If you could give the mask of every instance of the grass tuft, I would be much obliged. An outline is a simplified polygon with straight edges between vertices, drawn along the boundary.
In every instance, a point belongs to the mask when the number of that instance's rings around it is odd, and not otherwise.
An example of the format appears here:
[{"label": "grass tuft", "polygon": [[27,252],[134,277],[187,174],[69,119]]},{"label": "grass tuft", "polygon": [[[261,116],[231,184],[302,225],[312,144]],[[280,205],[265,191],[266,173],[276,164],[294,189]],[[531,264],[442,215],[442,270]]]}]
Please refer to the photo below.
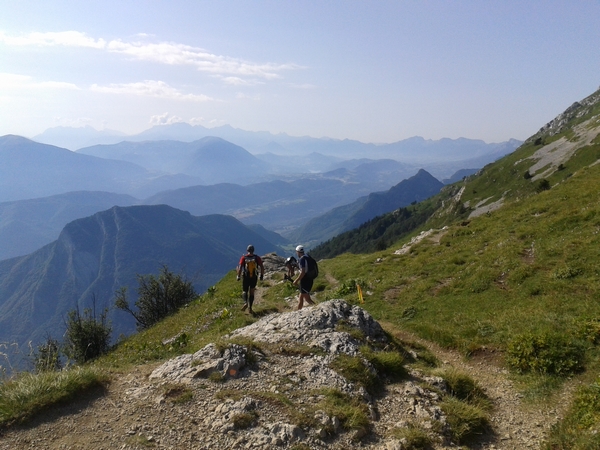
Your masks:
[{"label": "grass tuft", "polygon": [[0,385],[0,424],[5,425],[15,422],[22,422],[31,418],[36,414],[52,406],[66,402],[79,396],[83,392],[102,386],[109,381],[109,377],[102,371],[89,366],[77,367],[57,372],[44,372],[39,374],[21,373],[13,379]]}]

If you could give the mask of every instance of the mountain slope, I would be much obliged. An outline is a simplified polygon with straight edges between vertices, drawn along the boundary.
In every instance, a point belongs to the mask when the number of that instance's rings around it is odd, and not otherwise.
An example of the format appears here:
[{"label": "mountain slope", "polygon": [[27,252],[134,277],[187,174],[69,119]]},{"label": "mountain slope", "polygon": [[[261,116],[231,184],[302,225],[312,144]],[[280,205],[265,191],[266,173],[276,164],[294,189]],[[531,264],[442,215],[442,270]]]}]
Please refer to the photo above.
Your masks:
[{"label": "mountain slope", "polygon": [[372,193],[365,197],[361,198],[350,204],[335,208],[323,215],[310,220],[298,230],[290,235],[290,239],[309,244],[315,242],[321,242],[331,238],[336,235],[355,228],[377,216],[425,199],[437,194],[444,185],[424,170],[420,170],[416,175],[400,182],[385,192]]},{"label": "mountain slope", "polygon": [[[166,265],[174,272],[184,274],[200,292],[204,290],[234,268],[249,242],[254,244],[258,252],[265,253],[279,249],[232,217],[217,215],[198,217],[164,205],[152,206],[115,207],[86,218],[71,222],[63,229],[58,240],[27,256],[0,261],[0,341],[23,344],[29,340],[39,342],[48,331],[55,335],[63,330],[66,313],[78,306],[82,309],[90,306],[95,296],[97,312],[113,304],[115,290],[127,285],[132,296],[137,287],[136,274],[156,274],[162,265]],[[121,312],[111,309],[110,316],[116,336],[134,331],[132,319]]]},{"label": "mountain slope", "polygon": [[132,206],[140,201],[130,196],[103,192],[81,191],[34,199],[0,203],[0,260],[28,254],[57,239],[61,231],[66,224],[76,219],[86,217],[114,206]]}]

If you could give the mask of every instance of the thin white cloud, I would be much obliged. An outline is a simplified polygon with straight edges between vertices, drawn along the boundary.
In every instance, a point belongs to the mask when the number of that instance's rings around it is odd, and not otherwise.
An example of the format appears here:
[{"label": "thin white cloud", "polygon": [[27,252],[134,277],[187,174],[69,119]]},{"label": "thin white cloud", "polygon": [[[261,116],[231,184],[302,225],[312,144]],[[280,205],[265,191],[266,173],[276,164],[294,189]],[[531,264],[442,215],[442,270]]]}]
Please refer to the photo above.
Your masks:
[{"label": "thin white cloud", "polygon": [[260,100],[260,95],[250,95],[243,93],[239,93],[235,95],[237,99],[248,99],[257,101]]},{"label": "thin white cloud", "polygon": [[151,116],[149,123],[152,125],[169,125],[175,123],[180,123],[185,121],[177,116],[172,116],[167,112],[163,113],[165,114]]},{"label": "thin white cloud", "polygon": [[62,32],[33,32],[26,35],[16,37],[12,36],[8,36],[0,31],[0,42],[13,46],[54,46],[59,45],[71,47],[84,47],[102,49],[106,48],[106,42],[102,39],[96,40],[87,36],[85,33],[74,31],[66,31]]},{"label": "thin white cloud", "polygon": [[317,86],[312,84],[306,83],[302,84],[290,83],[289,86],[296,89],[307,90],[315,89],[318,87]]},{"label": "thin white cloud", "polygon": [[[281,72],[301,69],[305,67],[292,63],[258,63],[237,58],[213,54],[201,48],[188,45],[170,42],[149,43],[142,40],[133,42],[126,42],[119,39],[107,41],[103,39],[95,39],[77,31],[66,31],[62,32],[48,32],[44,33],[36,32],[21,36],[10,36],[0,31],[0,43],[12,46],[63,46],[92,48],[129,56],[138,60],[154,62],[169,65],[188,65],[194,67],[199,71],[217,75],[223,75],[224,83],[241,85],[242,77],[254,77],[270,80],[281,78]],[[144,39],[147,35],[140,33],[137,37]],[[252,80],[245,83],[252,84]]]},{"label": "thin white cloud", "polygon": [[231,76],[227,77],[218,77],[224,82],[227,84],[235,86],[253,86],[261,84],[264,84],[264,82],[256,80],[246,80],[239,77]]},{"label": "thin white cloud", "polygon": [[132,95],[145,96],[174,100],[185,101],[202,102],[214,100],[210,97],[202,94],[185,94],[174,88],[162,81],[148,80],[142,82],[119,84],[112,84],[105,86],[101,86],[96,84],[92,85],[90,89],[95,92]]},{"label": "thin white cloud", "polygon": [[33,77],[25,75],[5,73],[0,73],[0,87],[5,89],[10,88],[14,89],[21,88],[33,89],[40,88],[62,89],[73,90],[81,90],[75,84],[66,82],[48,81],[35,81]]},{"label": "thin white cloud", "polygon": [[190,65],[202,72],[217,74],[228,74],[240,76],[254,76],[269,79],[281,78],[278,72],[302,68],[297,64],[255,63],[235,58],[212,54],[200,48],[181,44],[166,42],[159,43],[125,42],[114,40],[109,42],[107,47],[108,51],[124,54],[140,60],[151,61],[169,65]]}]

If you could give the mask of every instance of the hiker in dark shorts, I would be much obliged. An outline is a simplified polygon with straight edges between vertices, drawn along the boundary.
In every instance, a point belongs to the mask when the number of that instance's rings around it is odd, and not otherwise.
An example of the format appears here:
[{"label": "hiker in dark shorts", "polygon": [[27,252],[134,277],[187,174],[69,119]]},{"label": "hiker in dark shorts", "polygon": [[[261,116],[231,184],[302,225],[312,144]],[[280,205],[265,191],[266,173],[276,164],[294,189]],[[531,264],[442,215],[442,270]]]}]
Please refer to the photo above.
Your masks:
[{"label": "hiker in dark shorts", "polygon": [[237,268],[237,280],[239,281],[242,276],[242,284],[244,304],[241,309],[243,311],[247,309],[249,313],[253,315],[254,313],[252,308],[254,300],[254,294],[259,276],[258,272],[260,268],[260,280],[263,281],[264,272],[264,268],[262,260],[259,256],[254,254],[254,246],[250,244],[247,248],[247,253],[241,257]]},{"label": "hiker in dark shorts", "polygon": [[302,245],[298,245],[295,249],[299,259],[298,263],[300,271],[299,275],[293,283],[295,285],[299,284],[300,290],[298,306],[298,310],[302,309],[304,305],[304,301],[311,305],[315,304],[309,295],[312,288],[314,280],[306,275],[308,268],[308,258],[305,254],[304,249]]}]

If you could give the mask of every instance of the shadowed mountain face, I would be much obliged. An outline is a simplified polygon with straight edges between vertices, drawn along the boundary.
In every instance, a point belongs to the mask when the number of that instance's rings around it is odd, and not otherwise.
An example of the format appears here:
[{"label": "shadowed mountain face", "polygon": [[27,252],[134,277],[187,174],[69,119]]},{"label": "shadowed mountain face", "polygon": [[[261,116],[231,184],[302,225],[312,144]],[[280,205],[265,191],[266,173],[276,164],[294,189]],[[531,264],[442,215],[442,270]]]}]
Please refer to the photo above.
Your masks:
[{"label": "shadowed mountain face", "polygon": [[424,170],[420,170],[417,174],[412,177],[402,181],[385,192],[373,193],[359,199],[352,203],[335,208],[325,214],[312,219],[299,229],[288,236],[292,240],[313,243],[321,242],[343,232],[357,227],[375,217],[408,205],[414,202],[418,202],[437,194],[444,185]]},{"label": "shadowed mountain face", "polygon": [[62,336],[66,314],[78,306],[81,310],[91,306],[94,297],[98,314],[106,307],[111,307],[109,316],[112,321],[115,337],[121,333],[130,334],[134,329],[133,320],[125,314],[112,308],[115,291],[124,286],[128,286],[131,300],[135,300],[137,285],[136,274],[157,274],[162,265],[167,265],[171,271],[184,274],[200,293],[235,267],[248,244],[252,243],[261,254],[280,250],[232,217],[219,215],[197,217],[164,205],[150,206],[115,207],[87,218],[71,222],[63,230],[58,240],[27,256],[0,261],[0,342],[16,342],[22,345],[29,341],[39,342],[49,333],[57,337]]}]

